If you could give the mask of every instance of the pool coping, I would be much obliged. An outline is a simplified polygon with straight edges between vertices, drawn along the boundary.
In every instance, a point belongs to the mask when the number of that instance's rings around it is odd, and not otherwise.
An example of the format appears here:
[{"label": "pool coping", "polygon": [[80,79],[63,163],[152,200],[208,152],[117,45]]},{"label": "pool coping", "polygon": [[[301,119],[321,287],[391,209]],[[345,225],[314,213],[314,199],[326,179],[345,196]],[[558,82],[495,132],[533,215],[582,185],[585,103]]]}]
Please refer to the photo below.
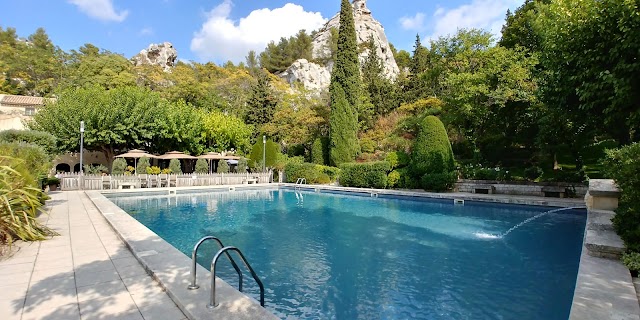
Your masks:
[{"label": "pool coping", "polygon": [[[173,192],[194,190],[278,189],[282,188],[321,191],[319,190],[368,194],[374,197],[385,195],[422,199],[445,199],[508,204],[561,207],[584,206],[584,199],[548,198],[514,195],[488,195],[464,193],[432,193],[420,191],[354,188],[322,185],[301,185],[282,183],[271,184],[187,187],[179,188],[165,188],[122,190],[86,191],[89,197],[140,262],[161,285],[189,319],[207,319],[213,317],[223,319],[276,319],[275,315],[260,306],[257,301],[243,294],[220,279],[216,280],[218,296],[221,301],[221,307],[215,309],[216,314],[205,307],[209,300],[209,271],[198,265],[197,275],[198,283],[203,287],[194,291],[185,290],[189,282],[189,267],[192,260],[169,244],[106,198],[103,193]],[[583,319],[590,314],[595,316],[587,319],[604,319],[600,303],[610,306],[628,305],[628,295],[620,296],[608,291],[597,293],[601,298],[596,301],[586,299],[584,293],[594,289],[592,285],[602,274],[598,271],[604,268],[611,268],[611,263],[621,265],[619,261],[615,261],[587,256],[583,238],[583,244],[570,315],[570,319]],[[611,311],[606,318],[617,318],[621,315],[633,316],[633,313]],[[628,289],[626,281],[621,284],[618,276],[615,283]],[[169,267],[161,262],[169,260],[176,264]],[[146,239],[148,243],[138,244],[141,238]],[[624,281],[624,270],[617,268],[618,273],[622,272]],[[629,274],[628,283],[633,287]],[[166,255],[169,259],[159,259]],[[640,319],[636,316],[628,319]],[[587,227],[585,223],[585,237]]]}]

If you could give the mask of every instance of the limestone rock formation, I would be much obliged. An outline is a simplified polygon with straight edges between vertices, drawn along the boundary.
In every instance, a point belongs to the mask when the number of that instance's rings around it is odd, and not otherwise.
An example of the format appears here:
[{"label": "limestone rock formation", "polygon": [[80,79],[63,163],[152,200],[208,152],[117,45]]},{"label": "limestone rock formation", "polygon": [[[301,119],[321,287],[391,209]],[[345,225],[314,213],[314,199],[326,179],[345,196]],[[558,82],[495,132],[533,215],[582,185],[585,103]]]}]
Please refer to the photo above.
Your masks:
[{"label": "limestone rock formation", "polygon": [[[379,57],[385,70],[385,74],[390,79],[395,79],[400,72],[392,52],[383,27],[378,21],[374,19],[370,10],[366,5],[366,0],[354,0],[353,2],[355,27],[358,44],[366,43],[372,37]],[[324,67],[311,62],[306,61],[303,63],[298,60],[287,70],[280,75],[287,75],[286,79],[291,83],[296,80],[302,82],[306,89],[317,88],[327,88],[330,83],[330,76],[326,80],[315,75],[311,76],[307,76],[303,74],[304,70],[312,70],[317,73],[319,68],[323,68],[330,75],[333,64],[331,60]],[[322,27],[314,38],[312,53],[313,59],[326,61],[331,59],[331,28],[339,29],[340,23],[339,12]],[[365,61],[369,54],[369,50],[364,50],[359,56],[361,64]],[[306,83],[303,79],[313,79],[315,83]],[[289,76],[294,72],[298,75],[294,77]],[[305,65],[306,67],[301,69],[300,65]],[[295,71],[291,70],[293,67]]]},{"label": "limestone rock formation", "polygon": [[163,68],[164,71],[170,71],[175,65],[177,58],[177,51],[170,42],[165,42],[161,44],[152,44],[146,49],[144,49],[138,54],[132,58],[132,62],[137,66],[146,64],[151,65],[157,65]]},{"label": "limestone rock formation", "polygon": [[297,82],[302,83],[306,89],[313,90],[319,90],[329,87],[331,76],[330,70],[315,63],[310,62],[305,59],[299,59],[292,64],[286,71],[282,72],[279,76],[287,81],[288,83],[293,84]]}]

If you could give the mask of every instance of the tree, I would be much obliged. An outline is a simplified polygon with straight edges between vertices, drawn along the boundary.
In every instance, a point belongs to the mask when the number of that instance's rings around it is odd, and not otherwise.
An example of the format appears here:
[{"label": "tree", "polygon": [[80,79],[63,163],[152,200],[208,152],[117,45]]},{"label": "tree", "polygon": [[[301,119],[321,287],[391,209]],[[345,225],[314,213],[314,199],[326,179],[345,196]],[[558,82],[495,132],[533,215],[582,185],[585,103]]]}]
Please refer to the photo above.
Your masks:
[{"label": "tree", "polygon": [[229,171],[229,166],[226,160],[220,160],[218,164],[218,166],[216,172],[219,173],[228,173]]},{"label": "tree", "polygon": [[181,163],[179,159],[171,159],[169,164],[169,168],[173,174],[182,174]]},{"label": "tree", "polygon": [[425,174],[433,174],[448,173],[454,170],[454,157],[444,124],[436,116],[427,116],[421,122],[420,130],[414,144],[411,159],[410,167],[415,177],[421,177]]},{"label": "tree", "polygon": [[583,125],[592,128],[595,132],[611,136],[623,144],[640,140],[640,83],[637,79],[640,69],[640,61],[637,57],[640,50],[640,39],[636,31],[640,26],[640,4],[633,0],[556,0],[545,6],[540,6],[540,12],[534,24],[535,29],[540,36],[542,45],[541,64],[546,72],[542,86],[543,99],[549,108],[557,109],[561,113],[579,114]]},{"label": "tree", "polygon": [[259,68],[259,61],[255,51],[251,49],[245,59],[246,63],[246,66],[250,73],[255,74]]},{"label": "tree", "polygon": [[341,0],[340,25],[337,43],[338,47],[336,59],[332,73],[329,91],[331,98],[330,132],[331,150],[331,163],[336,165],[354,160],[359,151],[357,135],[358,129],[358,117],[357,113],[361,87],[359,65],[353,11],[352,7],[348,0]]},{"label": "tree", "polygon": [[204,174],[209,173],[209,165],[207,160],[203,159],[198,159],[196,162],[195,168],[195,172],[200,174]]},{"label": "tree", "polygon": [[[271,168],[275,166],[278,160],[278,154],[280,154],[280,145],[272,140],[266,140],[266,151],[264,155],[266,162],[264,164],[266,168]],[[263,164],[263,142],[258,140],[254,145],[250,154],[249,159],[249,166],[262,171],[262,167],[257,164]]]},{"label": "tree", "polygon": [[32,144],[39,146],[49,155],[53,156],[59,153],[56,143],[56,138],[52,135],[46,132],[37,131],[33,130],[19,130],[11,129],[9,130],[5,130],[0,132],[0,141],[7,142],[21,142],[25,143]]},{"label": "tree", "polygon": [[250,140],[253,129],[252,126],[246,124],[240,119],[231,115],[226,115],[217,111],[203,114],[203,125],[201,135],[201,142],[206,151],[210,151],[221,152],[231,150],[236,150],[242,152],[248,151],[251,145]]},{"label": "tree", "polygon": [[87,88],[97,86],[107,89],[136,85],[136,77],[133,64],[124,56],[100,49],[92,44],[86,44],[79,48],[79,52],[74,50],[71,51],[67,75],[63,83],[63,87],[71,87],[75,88],[80,87]]},{"label": "tree", "polygon": [[121,158],[118,158],[113,161],[112,165],[111,174],[116,175],[123,175],[125,172],[127,168],[127,163],[125,159]]},{"label": "tree", "polygon": [[277,44],[273,41],[269,43],[263,52],[259,55],[260,66],[272,73],[276,73],[284,71],[295,61],[299,59],[304,59],[311,60],[312,56],[312,37],[304,30],[300,30],[296,35],[289,38],[282,37]]},{"label": "tree", "polygon": [[320,137],[319,137],[314,140],[311,151],[311,162],[317,164],[324,165],[324,160],[322,143]]},{"label": "tree", "polygon": [[239,159],[238,162],[236,169],[237,172],[240,173],[245,173],[247,170],[248,165],[247,163],[247,159],[243,157],[244,158]]},{"label": "tree", "polygon": [[381,60],[378,55],[373,36],[366,42],[366,48],[369,53],[362,66],[362,81],[364,88],[364,92],[370,102],[373,106],[373,114],[378,115],[385,114],[396,108],[399,103],[396,97],[394,87],[390,80],[384,74],[385,70]]},{"label": "tree", "polygon": [[527,49],[532,53],[541,51],[540,37],[534,28],[534,23],[538,13],[537,7],[536,3],[545,4],[550,3],[550,0],[525,0],[524,4],[517,8],[513,14],[509,10],[506,15],[505,23],[502,28],[502,36],[498,44],[503,47],[513,49],[519,46]]},{"label": "tree", "polygon": [[150,166],[150,161],[148,157],[142,157],[138,160],[137,165],[136,172],[140,174],[141,173],[143,174],[147,172],[147,168],[151,167]]},{"label": "tree", "polygon": [[257,83],[252,87],[250,96],[247,102],[248,106],[248,112],[245,121],[245,123],[259,126],[269,122],[272,120],[275,109],[278,102],[272,91],[270,84],[270,80],[267,74],[263,72],[259,72],[257,76]]}]

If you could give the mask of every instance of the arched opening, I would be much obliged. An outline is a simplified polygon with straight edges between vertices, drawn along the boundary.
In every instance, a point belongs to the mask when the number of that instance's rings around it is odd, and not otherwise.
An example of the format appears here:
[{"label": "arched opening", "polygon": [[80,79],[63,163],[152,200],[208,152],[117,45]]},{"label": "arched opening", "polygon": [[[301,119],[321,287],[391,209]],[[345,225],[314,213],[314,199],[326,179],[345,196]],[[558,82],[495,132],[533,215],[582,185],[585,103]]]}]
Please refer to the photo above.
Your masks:
[{"label": "arched opening", "polygon": [[71,170],[71,168],[69,164],[63,163],[59,163],[61,164],[56,165],[55,171],[58,172],[62,172],[69,173]]},{"label": "arched opening", "polygon": [[72,172],[76,173],[79,173],[80,171],[80,165],[79,163],[74,166],[74,171]]}]

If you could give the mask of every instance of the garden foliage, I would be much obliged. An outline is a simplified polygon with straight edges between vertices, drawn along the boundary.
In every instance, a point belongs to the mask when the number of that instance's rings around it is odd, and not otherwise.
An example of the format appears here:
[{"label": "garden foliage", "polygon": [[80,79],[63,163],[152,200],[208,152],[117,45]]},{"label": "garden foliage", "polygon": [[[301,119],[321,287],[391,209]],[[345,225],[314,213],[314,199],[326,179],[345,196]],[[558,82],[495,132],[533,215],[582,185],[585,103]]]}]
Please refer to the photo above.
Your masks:
[{"label": "garden foliage", "polygon": [[375,188],[382,189],[387,187],[388,181],[387,174],[391,168],[388,162],[382,161],[377,162],[359,163],[345,163],[340,166],[340,185],[348,187]]},{"label": "garden foliage", "polygon": [[177,174],[182,174],[182,172],[181,163],[179,159],[171,159],[169,163],[169,165],[170,173]]},{"label": "garden foliage", "polygon": [[141,173],[143,174],[147,172],[147,168],[151,167],[150,166],[150,161],[148,157],[143,157],[138,160],[137,165],[136,171],[140,174]]},{"label": "garden foliage", "polygon": [[228,173],[230,168],[229,169],[229,165],[226,160],[220,160],[218,164],[216,172],[219,173]]},{"label": "garden foliage", "polygon": [[209,173],[209,165],[207,160],[205,159],[198,159],[196,162],[195,168],[195,172],[197,173],[204,174]]},{"label": "garden foliage", "polygon": [[[118,158],[113,161],[112,166],[111,174],[118,175],[123,175],[125,172],[127,168],[127,163],[125,159],[121,158]],[[144,172],[146,171],[141,171]]]},{"label": "garden foliage", "polygon": [[[268,139],[266,142],[266,152],[264,155],[266,161],[265,165],[267,169],[275,166],[278,161],[278,154],[280,154],[280,145],[272,140]],[[249,157],[249,166],[255,170],[262,171],[263,152],[263,148],[264,148],[262,139],[258,139],[261,141],[256,142],[253,147]]]},{"label": "garden foliage", "polygon": [[338,168],[315,164],[309,163],[304,163],[288,162],[284,169],[286,177],[286,181],[290,183],[295,183],[298,178],[304,178],[308,184],[327,184],[336,181],[340,171]]}]

